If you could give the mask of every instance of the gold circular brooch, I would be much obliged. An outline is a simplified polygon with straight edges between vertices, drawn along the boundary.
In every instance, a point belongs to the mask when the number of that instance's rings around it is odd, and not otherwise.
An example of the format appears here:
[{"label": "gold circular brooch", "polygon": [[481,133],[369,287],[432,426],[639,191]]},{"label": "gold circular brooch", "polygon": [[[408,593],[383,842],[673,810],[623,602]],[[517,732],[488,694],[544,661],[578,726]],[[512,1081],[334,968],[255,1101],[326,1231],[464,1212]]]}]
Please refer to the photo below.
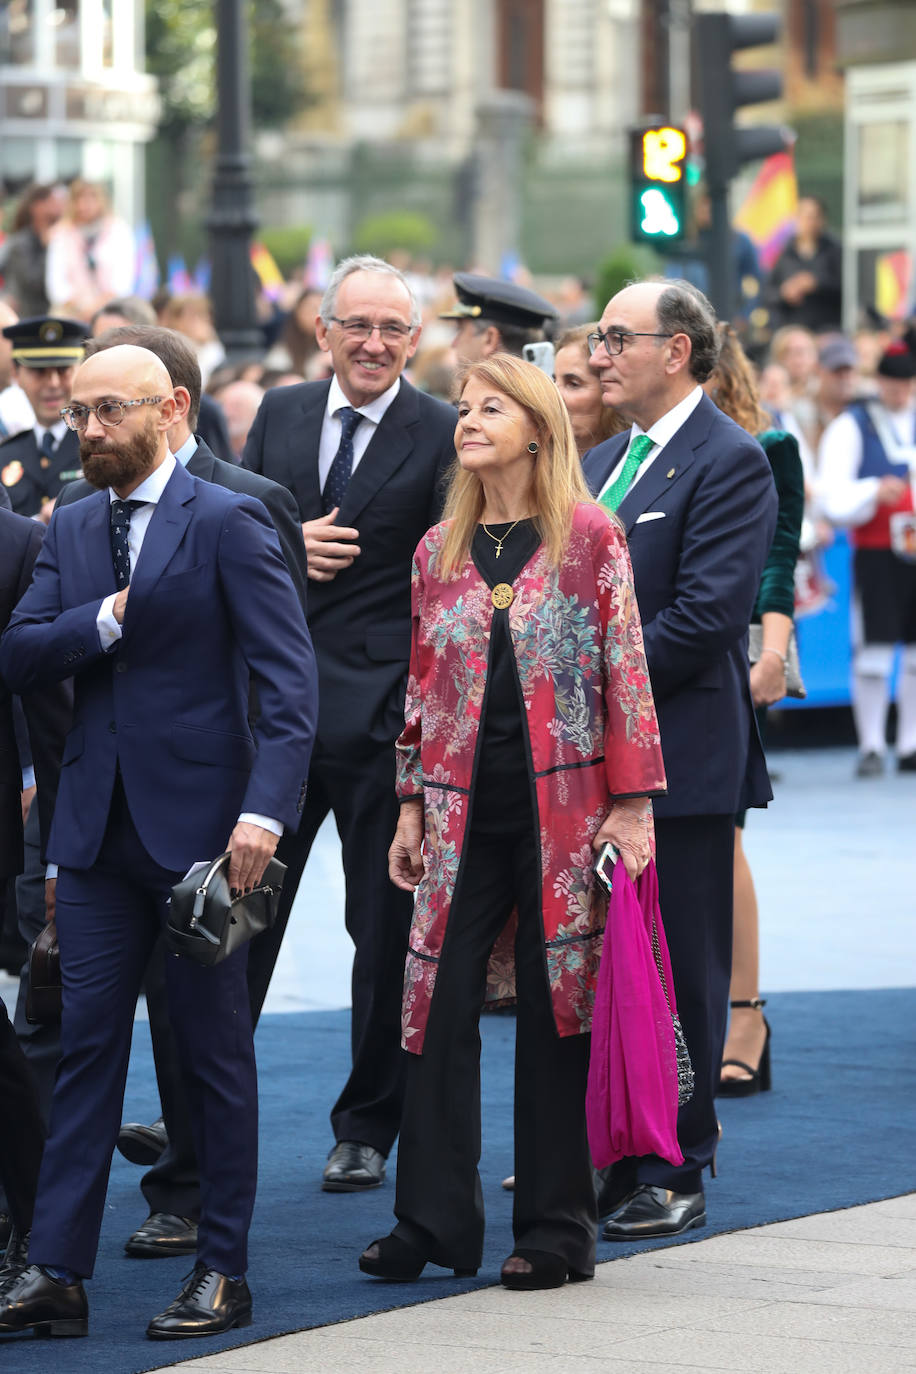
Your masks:
[{"label": "gold circular brooch", "polygon": [[514,591],[510,584],[500,583],[495,586],[492,590],[491,597],[493,606],[497,609],[504,609],[509,607],[512,603],[514,599]]}]

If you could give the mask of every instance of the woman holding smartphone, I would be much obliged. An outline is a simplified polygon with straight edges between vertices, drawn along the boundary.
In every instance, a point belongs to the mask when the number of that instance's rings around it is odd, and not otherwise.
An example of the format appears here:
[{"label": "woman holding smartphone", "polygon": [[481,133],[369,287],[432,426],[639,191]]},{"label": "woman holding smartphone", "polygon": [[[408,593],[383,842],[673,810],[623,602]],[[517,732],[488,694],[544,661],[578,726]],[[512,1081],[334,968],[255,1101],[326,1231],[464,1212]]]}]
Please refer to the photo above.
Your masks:
[{"label": "woman holding smartphone", "polygon": [[477,1165],[480,1153],[479,1016],[484,999],[516,998],[514,1247],[500,1274],[506,1287],[537,1289],[593,1276],[597,1214],[584,1111],[592,1007],[607,907],[592,870],[596,851],[613,842],[632,877],[642,871],[652,852],[651,796],[664,790],[664,771],[625,537],[619,524],[588,497],[567,413],[552,382],[531,364],[501,353],[468,368],[462,381],[456,431],[457,464],[442,523],[429,531],[416,551],[413,575],[413,640],[404,730],[398,742],[401,816],[389,857],[392,881],[417,894],[405,978],[403,1038],[410,1057],[399,1148],[394,1233],[371,1244],[359,1260],[363,1271],[383,1279],[414,1279],[428,1262],[474,1274],[482,1254],[484,1217]]}]

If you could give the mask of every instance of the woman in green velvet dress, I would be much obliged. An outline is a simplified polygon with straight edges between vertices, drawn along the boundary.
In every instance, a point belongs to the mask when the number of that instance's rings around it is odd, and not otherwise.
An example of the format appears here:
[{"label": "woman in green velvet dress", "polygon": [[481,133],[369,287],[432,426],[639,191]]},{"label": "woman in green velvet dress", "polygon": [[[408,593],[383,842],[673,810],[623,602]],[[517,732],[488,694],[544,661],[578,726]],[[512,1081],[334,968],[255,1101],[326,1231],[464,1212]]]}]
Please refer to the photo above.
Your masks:
[{"label": "woman in green velvet dress", "polygon": [[[750,671],[751,689],[762,737],[765,732],[766,709],[786,696],[786,657],[793,624],[795,571],[804,504],[804,479],[797,441],[791,434],[773,428],[768,413],[761,408],[750,364],[732,327],[719,325],[721,348],[718,364],[705,389],[721,410],[758,439],[770,460],[778,497],[777,525],[751,621],[762,626],[762,651]],[[730,998],[731,1014],[719,1092],[722,1096],[745,1096],[770,1088],[770,1027],[763,1014],[764,1000],[759,997],[758,910],[753,879],[741,841],[745,813],[736,816],[734,888],[734,937]]]}]

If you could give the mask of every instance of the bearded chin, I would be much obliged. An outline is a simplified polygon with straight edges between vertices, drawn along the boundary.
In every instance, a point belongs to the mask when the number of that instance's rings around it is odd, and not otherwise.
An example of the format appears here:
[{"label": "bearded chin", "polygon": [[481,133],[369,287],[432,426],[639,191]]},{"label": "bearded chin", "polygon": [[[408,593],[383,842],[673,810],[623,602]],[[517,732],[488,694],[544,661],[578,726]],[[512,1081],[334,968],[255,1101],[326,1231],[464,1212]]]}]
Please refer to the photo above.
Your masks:
[{"label": "bearded chin", "polygon": [[83,475],[95,488],[104,489],[110,487],[121,489],[143,477],[151,470],[158,450],[158,433],[154,431],[150,433],[141,433],[118,447],[102,450],[95,449],[85,440],[80,443],[80,453]]}]

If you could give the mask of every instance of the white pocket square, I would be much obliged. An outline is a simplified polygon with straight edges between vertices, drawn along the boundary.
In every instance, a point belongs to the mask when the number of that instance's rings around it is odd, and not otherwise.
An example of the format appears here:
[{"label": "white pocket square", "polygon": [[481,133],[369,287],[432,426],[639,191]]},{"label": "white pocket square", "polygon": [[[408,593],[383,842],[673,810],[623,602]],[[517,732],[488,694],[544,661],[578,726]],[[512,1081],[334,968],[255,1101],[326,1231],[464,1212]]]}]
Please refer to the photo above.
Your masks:
[{"label": "white pocket square", "polygon": [[640,515],[635,522],[636,524],[643,523],[665,518],[666,513],[662,511],[657,511],[655,512],[647,512]]}]

